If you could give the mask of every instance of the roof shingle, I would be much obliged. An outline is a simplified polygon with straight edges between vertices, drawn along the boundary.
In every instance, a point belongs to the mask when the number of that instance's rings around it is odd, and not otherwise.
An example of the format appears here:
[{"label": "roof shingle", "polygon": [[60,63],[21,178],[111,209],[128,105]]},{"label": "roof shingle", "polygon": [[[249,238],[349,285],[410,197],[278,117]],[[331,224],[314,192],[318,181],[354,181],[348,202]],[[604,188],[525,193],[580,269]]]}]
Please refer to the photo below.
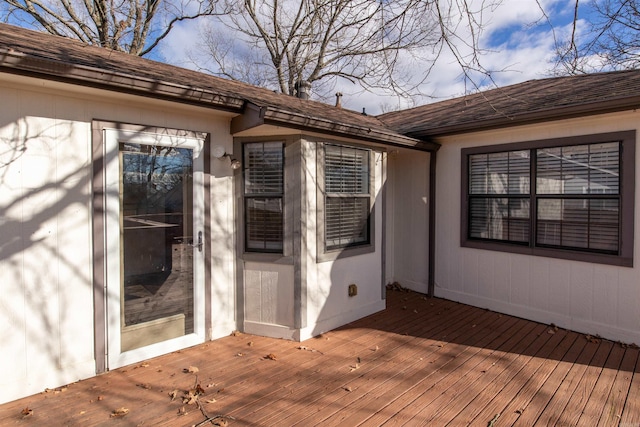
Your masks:
[{"label": "roof shingle", "polygon": [[273,123],[290,124],[294,127],[321,131],[348,136],[356,136],[373,141],[412,146],[421,145],[418,141],[400,134],[388,128],[375,117],[311,100],[305,100],[236,81],[230,80],[95,46],[88,45],[76,40],[47,34],[5,24],[0,24],[0,70],[116,90],[131,92],[143,95],[202,105],[242,113],[247,102],[264,109],[264,113]]},{"label": "roof shingle", "polygon": [[533,80],[405,110],[384,114],[378,117],[391,128],[401,133],[417,138],[426,139],[436,136],[550,120],[636,108],[640,105],[640,69],[616,72],[598,73]]}]

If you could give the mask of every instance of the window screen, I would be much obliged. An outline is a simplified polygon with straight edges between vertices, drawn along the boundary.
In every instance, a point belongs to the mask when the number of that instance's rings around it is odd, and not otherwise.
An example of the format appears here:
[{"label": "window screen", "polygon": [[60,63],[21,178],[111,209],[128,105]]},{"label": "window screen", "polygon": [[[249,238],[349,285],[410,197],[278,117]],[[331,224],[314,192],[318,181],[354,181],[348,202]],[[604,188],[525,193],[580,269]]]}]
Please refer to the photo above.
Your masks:
[{"label": "window screen", "polygon": [[283,246],[283,203],[284,181],[284,169],[283,142],[262,142],[260,143],[248,143],[243,146],[243,169],[245,220],[245,246],[247,251],[264,252],[282,252]]},{"label": "window screen", "polygon": [[536,150],[537,170],[536,184],[537,202],[537,227],[536,240],[538,245],[573,248],[616,253],[619,247],[620,181],[620,144],[616,142],[541,149]]},{"label": "window screen", "polygon": [[473,155],[469,157],[470,224],[469,229],[470,237],[476,238],[500,240],[519,243],[528,243],[530,238],[530,153],[526,151],[512,151],[508,152]]},{"label": "window screen", "polygon": [[334,145],[324,144],[325,200],[325,247],[329,249],[368,244],[370,240],[369,222],[370,204],[370,150]]},{"label": "window screen", "polygon": [[[598,136],[588,136],[589,143],[579,143],[580,137],[568,138],[553,146],[553,141],[540,141],[528,144],[531,148],[494,151],[496,147],[479,147],[463,150],[466,193],[463,208],[467,218],[464,224],[465,241],[504,243],[532,248],[534,255],[538,248],[544,249],[579,251],[587,253],[624,256],[623,252],[630,252],[630,244],[623,245],[624,229],[632,230],[632,210],[623,211],[623,203],[633,203],[633,157],[635,136],[633,132],[620,132],[621,140],[610,139],[603,142],[593,142]],[[623,192],[623,146],[629,151],[627,192]],[[511,144],[519,148],[528,143]]]}]

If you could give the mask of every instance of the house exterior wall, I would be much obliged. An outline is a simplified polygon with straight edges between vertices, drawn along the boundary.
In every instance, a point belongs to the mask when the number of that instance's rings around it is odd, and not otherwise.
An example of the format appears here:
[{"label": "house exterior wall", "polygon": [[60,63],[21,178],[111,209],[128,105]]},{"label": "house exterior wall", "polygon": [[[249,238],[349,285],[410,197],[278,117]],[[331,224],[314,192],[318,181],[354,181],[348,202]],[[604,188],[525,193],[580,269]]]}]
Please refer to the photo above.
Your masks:
[{"label": "house exterior wall", "polygon": [[[206,132],[212,134],[212,142],[232,149],[228,126],[229,117],[212,115],[211,111],[89,89],[2,74],[0,78],[0,186],[0,282],[0,322],[3,326],[0,332],[0,403],[95,375],[96,369],[94,350],[94,308],[92,274],[92,170],[91,123],[95,119]],[[234,295],[234,251],[227,246],[234,241],[232,182],[230,168],[213,158],[210,167],[210,217],[207,224],[211,238],[211,252],[207,260],[212,276],[209,305],[211,324],[206,326],[209,338],[226,335],[235,328]]]},{"label": "house exterior wall", "polygon": [[[366,147],[351,141],[340,141],[318,137],[301,137],[273,137],[268,140],[285,140],[285,190],[284,249],[283,254],[238,253],[243,260],[239,265],[240,269],[242,300],[239,304],[243,312],[243,327],[245,332],[280,338],[302,341],[362,317],[384,309],[383,288],[383,241],[384,205],[383,188],[385,184],[386,154],[379,149],[375,152],[372,164],[374,178],[373,229],[374,249],[353,255],[349,250],[329,256],[322,254],[322,243],[318,238],[320,222],[324,220],[317,200],[322,197],[318,185],[318,169],[321,165],[318,152],[323,142]],[[347,296],[349,284],[357,284],[359,294],[351,297]],[[240,238],[239,247],[243,244]]]},{"label": "house exterior wall", "polygon": [[397,282],[402,286],[424,294],[428,293],[429,217],[429,174],[430,154],[413,150],[395,149],[389,152],[388,170],[387,225],[386,231],[387,237],[386,278],[385,283]]},{"label": "house exterior wall", "polygon": [[[307,172],[302,191],[307,194],[304,224],[303,237],[302,261],[305,289],[302,293],[305,302],[303,311],[304,323],[300,333],[302,341],[383,309],[385,305],[383,297],[383,239],[384,205],[383,188],[386,182],[386,153],[375,151],[373,164],[374,182],[373,227],[374,251],[367,253],[349,256],[347,251],[336,259],[323,260],[319,253],[321,245],[317,231],[318,223],[323,220],[318,213],[318,198],[323,197],[317,190],[319,162],[317,160],[319,147],[315,142],[304,141],[303,146],[303,163]],[[348,287],[351,283],[357,285],[357,296],[348,297]]]},{"label": "house exterior wall", "polygon": [[[460,247],[461,148],[631,130],[640,131],[640,112],[633,111],[494,130],[441,138],[442,147],[438,152],[437,183],[435,295],[446,298],[546,323],[554,323],[561,327],[625,342],[640,342],[640,229],[640,213],[638,193],[640,186],[640,172],[635,175],[635,205],[634,267],[621,267]],[[635,158],[636,170],[640,164],[640,158]]]}]

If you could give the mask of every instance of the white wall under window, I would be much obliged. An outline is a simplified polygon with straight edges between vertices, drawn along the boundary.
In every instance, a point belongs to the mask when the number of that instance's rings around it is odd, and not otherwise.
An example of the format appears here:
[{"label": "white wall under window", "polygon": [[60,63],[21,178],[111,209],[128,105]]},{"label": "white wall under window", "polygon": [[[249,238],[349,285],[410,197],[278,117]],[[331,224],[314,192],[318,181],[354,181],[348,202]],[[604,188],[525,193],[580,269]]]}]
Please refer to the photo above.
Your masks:
[{"label": "white wall under window", "polygon": [[[633,268],[590,263],[462,247],[460,243],[461,181],[461,148],[528,141],[640,129],[640,112],[625,112],[557,122],[523,126],[449,137],[441,139],[442,147],[438,152],[437,186],[435,295],[546,323],[554,323],[559,326],[624,342],[640,342],[640,287],[640,272],[637,259],[640,252],[640,210],[637,206],[638,197],[636,196],[634,250],[636,261]],[[636,195],[640,185],[640,173],[636,170]],[[640,164],[636,150],[636,168]]]}]

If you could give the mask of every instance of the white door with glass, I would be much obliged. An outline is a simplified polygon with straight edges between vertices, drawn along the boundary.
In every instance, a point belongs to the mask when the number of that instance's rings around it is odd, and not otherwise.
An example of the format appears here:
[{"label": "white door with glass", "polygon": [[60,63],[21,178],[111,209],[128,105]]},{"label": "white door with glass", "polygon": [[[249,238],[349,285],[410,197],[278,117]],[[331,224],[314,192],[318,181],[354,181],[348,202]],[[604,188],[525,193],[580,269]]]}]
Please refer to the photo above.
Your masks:
[{"label": "white door with glass", "polygon": [[159,133],[106,129],[104,136],[107,157],[112,159],[106,166],[106,205],[107,361],[109,370],[114,368],[204,342],[204,235],[204,210],[202,138],[171,135],[167,132]]}]

